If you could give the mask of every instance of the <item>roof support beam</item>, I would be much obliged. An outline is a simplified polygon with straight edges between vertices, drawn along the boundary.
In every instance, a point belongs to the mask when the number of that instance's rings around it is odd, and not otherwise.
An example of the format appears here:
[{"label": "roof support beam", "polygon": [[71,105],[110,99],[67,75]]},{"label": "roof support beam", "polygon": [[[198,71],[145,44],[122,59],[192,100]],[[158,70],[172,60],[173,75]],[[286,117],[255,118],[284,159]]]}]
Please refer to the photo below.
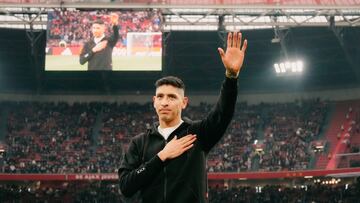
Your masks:
[{"label": "roof support beam", "polygon": [[50,2],[44,1],[44,3],[0,3],[0,7],[10,7],[17,8],[21,7],[34,8],[80,8],[107,9],[105,8],[114,9],[124,8],[135,9],[162,8],[199,9],[232,9],[236,8],[239,9],[243,8],[248,9],[307,9],[349,9],[360,10],[360,4],[334,5],[329,4],[327,5],[313,5],[309,4],[307,5],[303,4],[289,5],[266,4],[223,4],[199,3],[195,3],[196,1],[188,3],[181,3],[173,4],[165,2],[155,3],[150,2],[140,3],[124,3],[120,1],[116,2],[90,2],[86,1],[82,2],[64,2],[66,1]]}]

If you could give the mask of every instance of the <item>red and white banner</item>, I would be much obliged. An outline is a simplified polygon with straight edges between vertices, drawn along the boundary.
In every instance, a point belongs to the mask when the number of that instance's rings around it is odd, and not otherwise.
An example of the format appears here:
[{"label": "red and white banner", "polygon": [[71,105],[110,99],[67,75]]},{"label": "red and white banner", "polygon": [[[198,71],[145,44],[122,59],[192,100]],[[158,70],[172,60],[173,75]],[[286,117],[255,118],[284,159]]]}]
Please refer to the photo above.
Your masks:
[{"label": "red and white banner", "polygon": [[[289,171],[267,172],[254,172],[232,173],[208,173],[208,179],[212,180],[231,179],[266,179],[289,178],[293,178],[310,177],[308,176],[317,177],[327,176],[334,177],[339,177],[360,176],[360,168],[345,168],[347,169],[323,170],[317,170],[295,171]],[[114,173],[99,173],[77,174],[12,174],[0,173],[0,181],[30,181],[28,180],[37,181],[79,181],[96,180],[100,181],[105,180],[118,180],[118,174]]]}]

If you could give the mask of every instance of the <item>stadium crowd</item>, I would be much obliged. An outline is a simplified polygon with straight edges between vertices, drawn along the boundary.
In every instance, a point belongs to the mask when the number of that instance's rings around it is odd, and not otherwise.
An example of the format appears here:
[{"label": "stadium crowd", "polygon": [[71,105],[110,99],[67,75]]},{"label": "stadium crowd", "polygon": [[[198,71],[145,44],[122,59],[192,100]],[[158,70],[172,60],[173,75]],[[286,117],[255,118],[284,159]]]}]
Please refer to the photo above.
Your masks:
[{"label": "stadium crowd", "polygon": [[326,114],[328,107],[326,103],[315,100],[305,101],[296,103],[292,103],[271,105],[266,108],[267,114],[264,119],[265,142],[267,149],[264,154],[260,154],[260,168],[268,171],[288,169],[289,170],[299,170],[308,169],[312,151],[309,148],[311,142],[319,136],[321,132],[321,128],[324,124]]},{"label": "stadium crowd", "polygon": [[[26,102],[22,103],[10,103],[6,104],[10,110],[7,123],[6,142],[9,148],[1,164],[0,172],[12,173],[97,173],[116,172],[121,160],[122,153],[126,149],[131,137],[146,131],[156,119],[152,104],[104,103],[76,103],[72,104],[62,103],[51,103]],[[256,170],[291,170],[308,168],[311,155],[310,142],[319,135],[324,119],[327,105],[323,102],[315,101],[308,101],[301,104],[292,103],[286,104],[267,104],[249,105],[242,103],[237,105],[234,119],[224,137],[208,155],[208,172],[214,172],[226,171],[233,172]],[[210,111],[211,105],[203,103],[198,106],[188,106],[183,115],[197,121]],[[258,140],[263,140],[263,151],[255,150],[254,143]]]},{"label": "stadium crowd", "polygon": [[[50,12],[48,16],[48,46],[58,46],[60,41],[64,41],[69,46],[80,46],[87,40],[91,38],[91,30],[92,22],[98,19],[103,20],[107,25],[107,33],[111,32],[111,27],[109,25],[110,20],[109,13],[102,11],[83,12],[81,11],[67,11],[55,10],[54,12]],[[122,11],[116,12],[119,16],[119,33],[120,35],[119,46],[126,46],[126,36],[127,32],[160,32],[160,14],[155,10],[150,10],[146,11],[139,11],[135,12],[127,11]]]},{"label": "stadium crowd", "polygon": [[252,144],[258,135],[258,131],[261,124],[261,119],[260,115],[261,109],[258,105],[250,106],[244,103],[242,103],[238,105],[237,104],[235,113],[234,118],[225,136],[209,154],[208,159],[208,172],[214,172],[229,171],[234,172],[247,171],[252,169],[252,161],[256,154]]},{"label": "stadium crowd", "polygon": [[9,104],[12,110],[9,114],[7,123],[6,142],[9,147],[2,167],[2,171],[8,173],[76,173],[93,171],[89,162],[93,157],[90,148],[93,142],[91,134],[95,121],[97,113],[96,104],[82,104],[76,103],[72,105],[65,103],[29,103],[15,103]]},{"label": "stadium crowd", "polygon": [[[209,203],[313,203],[354,203],[358,202],[358,195],[360,192],[360,186],[358,181],[351,184],[328,185],[312,184],[294,187],[281,185],[251,186],[244,186],[222,187],[216,186],[209,188]],[[119,193],[118,184],[110,182],[84,183],[70,183],[66,182],[59,186],[47,185],[43,186],[39,185],[4,184],[0,185],[0,202],[8,203],[17,202],[72,202],[80,203],[84,202],[89,203],[110,203],[114,202],[121,203],[136,203],[140,202],[136,195],[132,198],[126,198]]]},{"label": "stadium crowd", "polygon": [[269,185],[262,187],[233,187],[229,188],[225,187],[214,187],[209,189],[209,202],[219,203],[223,202],[230,203],[287,203],[341,203],[353,203],[358,202],[358,195],[360,191],[360,185],[358,183],[351,185],[336,185],[338,186],[330,185],[324,185],[316,184],[303,186],[291,187],[275,185]]}]

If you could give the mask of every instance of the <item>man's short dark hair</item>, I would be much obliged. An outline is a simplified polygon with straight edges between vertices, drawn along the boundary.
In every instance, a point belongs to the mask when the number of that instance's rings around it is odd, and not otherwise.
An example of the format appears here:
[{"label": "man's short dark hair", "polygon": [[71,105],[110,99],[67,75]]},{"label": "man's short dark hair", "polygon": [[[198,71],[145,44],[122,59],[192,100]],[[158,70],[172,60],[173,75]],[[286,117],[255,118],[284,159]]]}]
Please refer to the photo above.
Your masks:
[{"label": "man's short dark hair", "polygon": [[100,19],[96,19],[95,22],[94,20],[92,24],[97,24],[104,25],[104,21]]},{"label": "man's short dark hair", "polygon": [[160,78],[160,79],[156,81],[155,86],[157,88],[164,85],[170,85],[184,90],[185,92],[185,85],[181,79],[177,77],[173,76],[165,76],[167,77]]}]

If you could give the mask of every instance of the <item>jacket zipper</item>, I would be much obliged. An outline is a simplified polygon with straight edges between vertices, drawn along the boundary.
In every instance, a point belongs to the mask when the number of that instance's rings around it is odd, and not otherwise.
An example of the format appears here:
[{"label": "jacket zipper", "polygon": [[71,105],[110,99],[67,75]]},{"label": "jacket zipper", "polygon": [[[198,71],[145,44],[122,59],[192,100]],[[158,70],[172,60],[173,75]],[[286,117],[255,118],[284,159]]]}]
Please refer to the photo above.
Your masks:
[{"label": "jacket zipper", "polygon": [[[167,186],[167,179],[166,170],[166,166],[164,166],[164,202],[166,203],[166,198],[167,188],[166,190]],[[165,146],[167,144],[167,140],[165,140]]]}]

